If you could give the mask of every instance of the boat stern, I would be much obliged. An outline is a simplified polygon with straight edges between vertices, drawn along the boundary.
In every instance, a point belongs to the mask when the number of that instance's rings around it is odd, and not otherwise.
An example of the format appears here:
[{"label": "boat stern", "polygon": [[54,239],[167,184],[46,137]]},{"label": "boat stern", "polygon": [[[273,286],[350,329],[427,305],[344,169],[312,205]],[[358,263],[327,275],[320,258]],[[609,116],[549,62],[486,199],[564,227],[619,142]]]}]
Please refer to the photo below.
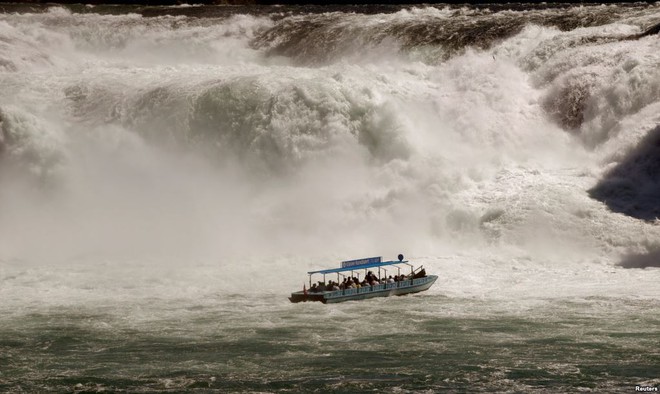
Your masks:
[{"label": "boat stern", "polygon": [[289,298],[289,300],[293,303],[312,301],[321,302],[325,303],[325,296],[321,293],[309,293],[305,294],[302,290],[297,292],[293,292]]}]

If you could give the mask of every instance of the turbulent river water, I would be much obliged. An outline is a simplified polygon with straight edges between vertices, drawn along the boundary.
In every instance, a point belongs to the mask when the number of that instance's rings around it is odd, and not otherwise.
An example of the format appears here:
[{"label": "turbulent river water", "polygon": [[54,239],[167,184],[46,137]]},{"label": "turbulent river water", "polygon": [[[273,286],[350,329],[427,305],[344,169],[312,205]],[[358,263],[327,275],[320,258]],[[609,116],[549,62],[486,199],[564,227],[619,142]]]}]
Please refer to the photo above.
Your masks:
[{"label": "turbulent river water", "polygon": [[[660,386],[660,94],[660,5],[645,4],[582,6],[565,5],[269,7],[0,6],[0,392],[425,392],[635,392],[635,388]],[[335,267],[341,260],[379,255],[392,260],[399,253],[440,278],[430,290],[421,294],[331,305],[288,303],[287,294],[301,289],[310,270]]]}]

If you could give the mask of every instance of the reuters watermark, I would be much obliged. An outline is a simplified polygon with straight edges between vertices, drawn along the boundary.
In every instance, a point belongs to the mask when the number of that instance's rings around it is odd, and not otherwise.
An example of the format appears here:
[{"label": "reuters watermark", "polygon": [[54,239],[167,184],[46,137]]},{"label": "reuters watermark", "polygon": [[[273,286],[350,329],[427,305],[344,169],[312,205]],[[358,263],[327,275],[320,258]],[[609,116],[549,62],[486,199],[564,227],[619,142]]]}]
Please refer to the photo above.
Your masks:
[{"label": "reuters watermark", "polygon": [[638,392],[659,392],[659,390],[658,386],[646,386],[636,385],[635,387],[635,391]]}]

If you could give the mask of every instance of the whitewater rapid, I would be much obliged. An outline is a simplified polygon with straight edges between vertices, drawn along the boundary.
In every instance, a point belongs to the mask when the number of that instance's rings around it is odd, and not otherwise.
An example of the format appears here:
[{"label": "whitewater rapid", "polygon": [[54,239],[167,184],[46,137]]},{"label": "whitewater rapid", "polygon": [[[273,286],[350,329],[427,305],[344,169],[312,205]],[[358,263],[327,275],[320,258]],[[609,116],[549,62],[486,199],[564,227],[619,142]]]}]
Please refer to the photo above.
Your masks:
[{"label": "whitewater rapid", "polygon": [[501,297],[610,294],[657,298],[658,209],[657,149],[647,148],[660,120],[660,41],[657,36],[629,38],[660,22],[660,8],[651,5],[500,11],[484,9],[425,7],[378,13],[259,11],[197,18],[171,8],[151,17],[133,13],[74,12],[61,8],[0,14],[0,274],[3,300],[65,303],[108,298],[119,283],[127,297],[193,297],[210,292],[241,292],[236,278],[253,278],[263,290],[283,297],[289,289],[299,287],[306,270],[330,266],[343,259],[378,254],[391,257],[401,252],[442,274],[434,292],[458,296]]}]

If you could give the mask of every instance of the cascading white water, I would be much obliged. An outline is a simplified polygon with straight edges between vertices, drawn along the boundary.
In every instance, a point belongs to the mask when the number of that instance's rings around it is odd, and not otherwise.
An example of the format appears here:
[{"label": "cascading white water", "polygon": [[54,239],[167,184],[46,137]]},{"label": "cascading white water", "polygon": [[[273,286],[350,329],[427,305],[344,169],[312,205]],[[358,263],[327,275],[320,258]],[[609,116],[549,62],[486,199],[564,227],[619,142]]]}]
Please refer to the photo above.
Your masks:
[{"label": "cascading white water", "polygon": [[[4,14],[0,19],[0,103],[2,170],[0,181],[0,257],[8,273],[32,265],[81,264],[103,274],[107,266],[145,266],[149,273],[163,266],[207,265],[229,274],[276,278],[278,291],[300,281],[290,274],[353,256],[406,252],[451,275],[464,275],[474,261],[489,261],[487,272],[496,272],[500,265],[530,259],[530,271],[553,265],[558,270],[598,261],[605,273],[627,254],[658,249],[658,225],[614,213],[587,192],[658,123],[660,81],[657,37],[625,40],[660,17],[657,6],[627,14],[614,23],[565,31],[529,23],[510,36],[497,37],[485,47],[455,48],[405,34],[408,25],[466,23],[473,11],[427,8],[372,15],[297,15],[282,19],[244,14],[224,18],[75,14],[58,7],[41,14]],[[310,37],[308,54],[296,39],[296,24],[308,20],[321,26]],[[354,31],[360,40],[323,47],[334,31],[343,41]],[[437,257],[450,255],[464,261],[465,269],[443,265]],[[216,273],[213,280],[235,290],[228,280]],[[295,59],[276,48],[298,48]]]}]

